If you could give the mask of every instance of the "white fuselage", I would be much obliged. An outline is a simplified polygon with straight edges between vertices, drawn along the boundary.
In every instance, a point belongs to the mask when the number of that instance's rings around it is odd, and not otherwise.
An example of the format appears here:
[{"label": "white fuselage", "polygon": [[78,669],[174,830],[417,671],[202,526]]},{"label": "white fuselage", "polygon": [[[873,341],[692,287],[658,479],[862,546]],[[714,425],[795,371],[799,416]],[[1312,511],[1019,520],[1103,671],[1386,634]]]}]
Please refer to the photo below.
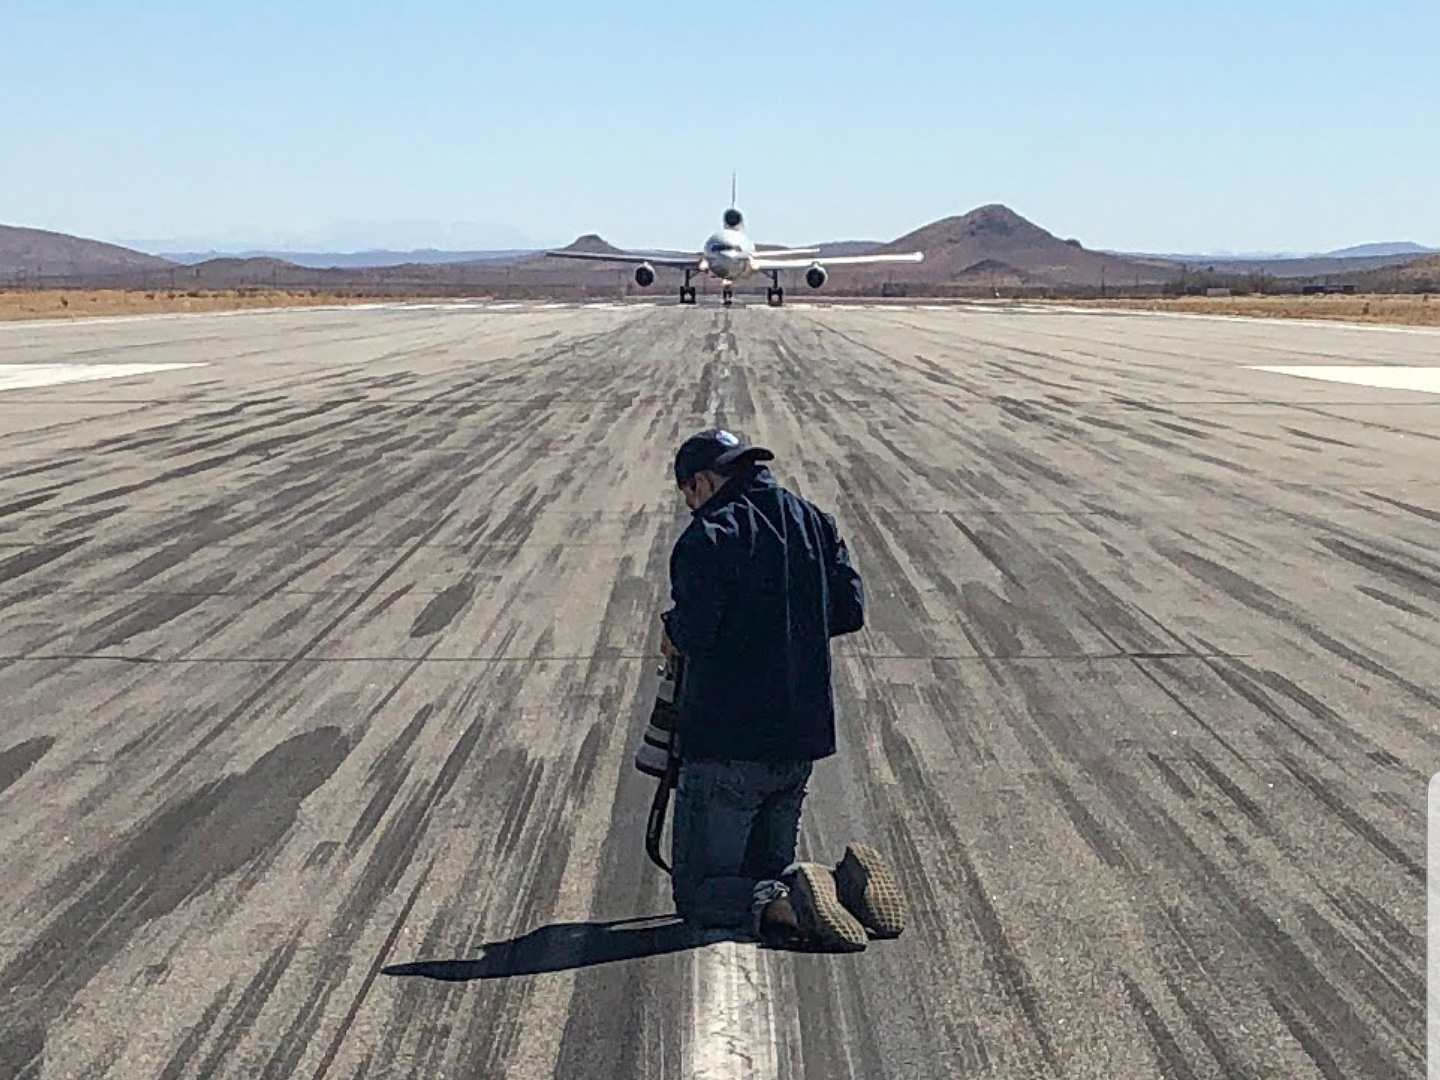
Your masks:
[{"label": "white fuselage", "polygon": [[707,241],[701,254],[703,270],[727,282],[734,282],[749,276],[754,272],[753,259],[755,251],[754,243],[742,229],[726,228],[712,235]]}]

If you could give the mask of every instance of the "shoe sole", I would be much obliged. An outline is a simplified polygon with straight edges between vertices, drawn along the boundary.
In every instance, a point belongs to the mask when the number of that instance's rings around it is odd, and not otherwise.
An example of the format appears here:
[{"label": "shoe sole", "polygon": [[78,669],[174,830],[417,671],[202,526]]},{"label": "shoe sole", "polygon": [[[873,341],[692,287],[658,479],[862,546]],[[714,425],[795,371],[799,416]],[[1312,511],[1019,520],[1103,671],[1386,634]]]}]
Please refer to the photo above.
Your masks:
[{"label": "shoe sole", "polygon": [[803,864],[795,870],[791,896],[798,920],[810,947],[835,951],[858,952],[867,948],[868,939],[864,928],[838,899],[834,879],[828,868],[819,865]]},{"label": "shoe sole", "polygon": [[861,924],[878,938],[893,939],[903,933],[908,921],[908,906],[899,887],[898,879],[888,862],[875,848],[864,844],[847,845],[844,857],[835,869],[834,876],[839,900]]}]

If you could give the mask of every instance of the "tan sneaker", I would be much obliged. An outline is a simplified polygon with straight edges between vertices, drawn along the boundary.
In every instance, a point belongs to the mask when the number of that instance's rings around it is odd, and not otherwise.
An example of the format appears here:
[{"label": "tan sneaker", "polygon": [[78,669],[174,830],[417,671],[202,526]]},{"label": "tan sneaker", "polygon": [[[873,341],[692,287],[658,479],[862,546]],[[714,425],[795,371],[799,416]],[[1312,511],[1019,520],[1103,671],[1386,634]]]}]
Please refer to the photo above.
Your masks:
[{"label": "tan sneaker", "polygon": [[828,951],[859,952],[867,947],[868,939],[864,928],[838,899],[834,877],[828,867],[813,863],[798,863],[784,878],[790,890],[790,899],[806,945],[811,948]]},{"label": "tan sneaker", "polygon": [[860,923],[878,938],[896,938],[903,932],[908,920],[908,906],[900,890],[898,880],[888,861],[874,848],[866,844],[853,843],[847,846],[844,857],[834,870],[837,894],[841,903]]}]

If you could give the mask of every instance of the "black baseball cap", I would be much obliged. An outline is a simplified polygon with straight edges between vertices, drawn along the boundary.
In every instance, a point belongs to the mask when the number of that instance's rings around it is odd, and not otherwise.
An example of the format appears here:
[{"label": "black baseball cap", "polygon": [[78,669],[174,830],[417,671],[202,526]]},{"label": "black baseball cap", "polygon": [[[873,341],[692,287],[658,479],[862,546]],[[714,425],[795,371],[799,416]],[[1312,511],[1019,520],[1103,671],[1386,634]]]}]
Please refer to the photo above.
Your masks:
[{"label": "black baseball cap", "polygon": [[683,485],[700,472],[707,470],[719,471],[742,460],[753,462],[773,460],[775,456],[769,449],[751,445],[729,431],[718,429],[710,429],[691,436],[682,443],[676,455],[674,469],[677,484]]}]

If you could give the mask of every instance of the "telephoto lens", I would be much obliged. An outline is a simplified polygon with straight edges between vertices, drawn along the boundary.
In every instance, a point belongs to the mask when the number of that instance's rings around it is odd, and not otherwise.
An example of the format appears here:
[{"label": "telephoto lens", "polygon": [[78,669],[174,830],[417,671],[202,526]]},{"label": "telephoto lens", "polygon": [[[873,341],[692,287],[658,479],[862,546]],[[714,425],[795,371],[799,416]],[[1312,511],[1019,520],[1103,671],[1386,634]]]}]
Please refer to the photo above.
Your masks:
[{"label": "telephoto lens", "polygon": [[669,765],[678,730],[678,692],[682,671],[682,659],[677,656],[670,659],[658,672],[660,677],[655,700],[646,730],[635,757],[635,766],[641,772],[658,779],[665,779],[670,773]]},{"label": "telephoto lens", "polygon": [[645,845],[647,855],[663,872],[671,873],[671,867],[660,852],[671,791],[679,785],[679,693],[683,678],[683,659],[677,655],[671,657],[659,671],[660,680],[648,725],[635,759],[636,767],[642,772],[658,780],[646,824]]}]

